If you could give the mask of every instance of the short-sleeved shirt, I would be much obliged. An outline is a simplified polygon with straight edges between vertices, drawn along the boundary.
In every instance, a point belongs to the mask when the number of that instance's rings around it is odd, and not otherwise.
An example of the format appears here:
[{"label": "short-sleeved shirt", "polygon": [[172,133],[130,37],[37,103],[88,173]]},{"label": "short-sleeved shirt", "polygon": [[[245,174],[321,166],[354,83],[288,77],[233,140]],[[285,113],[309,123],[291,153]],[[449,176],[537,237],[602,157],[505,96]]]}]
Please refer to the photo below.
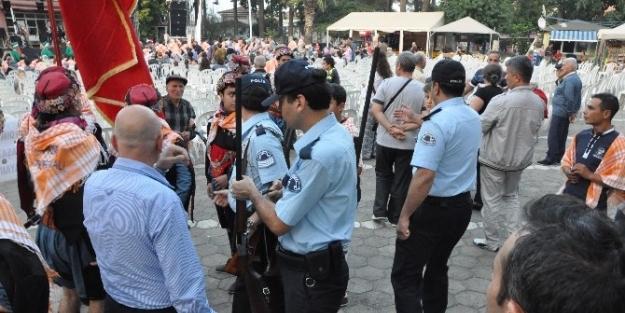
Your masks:
[{"label": "short-sleeved shirt", "polygon": [[353,231],[357,205],[356,183],[357,179],[355,152],[353,140],[347,130],[337,122],[334,114],[330,114],[318,122],[303,135],[293,146],[299,155],[283,180],[283,198],[276,203],[275,211],[280,220],[291,227],[287,233],[279,237],[280,244],[286,250],[300,254],[327,249],[329,242],[342,241],[344,248],[349,242]]},{"label": "short-sleeved shirt", "polygon": [[441,102],[432,109],[430,118],[422,124],[416,143],[415,149],[411,163],[412,167],[420,167],[437,172],[432,186],[429,193],[430,196],[449,197],[472,190],[477,175],[476,168],[478,150],[481,140],[482,127],[478,114],[464,103],[463,99],[458,97]]},{"label": "short-sleeved shirt", "polygon": [[[402,91],[388,108],[384,114],[391,123],[396,123],[392,112],[400,108],[404,105],[410,108],[414,112],[421,112],[424,101],[423,83],[412,80]],[[374,105],[385,107],[391,99],[402,87],[406,82],[408,78],[402,77],[392,77],[382,81],[380,85],[377,89],[373,99]],[[414,150],[414,144],[412,140],[417,136],[418,130],[405,131],[406,139],[402,140],[395,139],[384,127],[377,127],[377,144],[388,148],[392,148],[404,150]]]},{"label": "short-sleeved shirt", "polygon": [[[247,161],[247,167],[244,174],[252,178],[259,191],[265,191],[269,189],[273,181],[283,178],[288,170],[281,142],[283,138],[282,132],[276,124],[271,120],[270,116],[266,111],[253,116],[243,123],[242,127],[243,151],[247,151],[246,155]],[[236,201],[229,192],[228,197],[229,204],[233,211],[236,210]],[[246,207],[250,208],[252,204],[249,200]],[[236,173],[236,166],[233,166],[233,173]]]},{"label": "short-sleeved shirt", "polygon": [[194,110],[190,102],[184,99],[180,99],[180,105],[177,107],[172,103],[170,97],[168,96],[163,97],[164,102],[163,111],[165,115],[165,119],[167,123],[168,123],[172,130],[179,132],[189,131],[189,122],[191,118],[195,119],[196,115]]},{"label": "short-sleeved shirt", "polygon": [[477,113],[481,115],[484,111],[492,98],[502,93],[504,93],[503,92],[502,88],[498,86],[488,85],[489,86],[479,87],[474,94],[474,96],[476,96],[480,98],[484,103],[482,107]]}]

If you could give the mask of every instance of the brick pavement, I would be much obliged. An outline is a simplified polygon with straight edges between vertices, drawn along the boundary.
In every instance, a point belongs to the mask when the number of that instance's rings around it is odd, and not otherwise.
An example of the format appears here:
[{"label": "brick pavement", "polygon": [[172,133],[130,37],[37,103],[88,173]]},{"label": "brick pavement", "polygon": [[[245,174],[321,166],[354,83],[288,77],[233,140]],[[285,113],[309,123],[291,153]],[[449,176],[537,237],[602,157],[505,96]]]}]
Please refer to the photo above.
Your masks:
[{"label": "brick pavement", "polygon": [[[393,290],[390,281],[390,275],[395,248],[395,228],[388,226],[381,226],[370,221],[375,185],[375,174],[372,167],[365,171],[362,181],[362,200],[359,206],[348,262],[350,267],[350,280],[348,288],[349,305],[340,312],[394,312]],[[473,212],[472,222],[453,252],[449,264],[449,312],[468,313],[483,312],[485,305],[485,291],[489,283],[493,259],[495,254],[472,246],[471,239],[477,236],[482,236],[481,217],[479,213]],[[229,249],[225,231],[218,227],[216,214],[204,191],[203,166],[199,165],[196,170],[198,178],[198,184],[195,215],[196,221],[190,231],[206,276],[207,294],[211,304],[218,312],[230,312],[232,297],[226,290],[234,280],[234,276],[214,271],[215,266],[222,264],[227,260]],[[522,205],[532,198],[557,191],[564,179],[557,168],[534,165],[527,169],[523,175],[519,192]],[[19,203],[15,183],[0,184],[0,190],[16,207]],[[546,127],[542,128],[534,159],[539,160],[543,158],[546,150]],[[625,115],[620,111],[614,122],[618,130],[625,131]],[[569,133],[571,136],[586,126],[581,120],[572,125]],[[53,298],[58,299],[60,292],[55,289]],[[375,161],[365,161],[369,168]],[[30,232],[33,236],[36,229],[30,228]],[[25,215],[20,212],[22,219]]]}]

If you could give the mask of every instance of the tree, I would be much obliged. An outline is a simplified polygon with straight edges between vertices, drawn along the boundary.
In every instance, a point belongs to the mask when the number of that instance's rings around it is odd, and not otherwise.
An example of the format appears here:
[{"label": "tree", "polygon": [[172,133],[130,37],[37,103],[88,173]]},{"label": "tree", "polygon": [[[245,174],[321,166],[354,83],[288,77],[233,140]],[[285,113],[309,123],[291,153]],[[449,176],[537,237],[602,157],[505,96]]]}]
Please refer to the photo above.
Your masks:
[{"label": "tree", "polygon": [[422,12],[428,12],[430,11],[431,1],[433,0],[424,0],[422,4],[421,11]]},{"label": "tree", "polygon": [[[487,0],[440,0],[440,9],[445,12],[445,18],[446,22],[452,22],[468,16],[491,28],[495,29],[500,32],[505,29],[505,27],[510,20],[518,18],[512,16],[513,8],[513,0],[501,0],[497,1]],[[527,0],[514,1],[517,2],[522,2]]]},{"label": "tree", "polygon": [[168,19],[168,9],[164,1],[152,0],[140,0],[137,6],[137,11],[140,36],[144,37],[149,36],[152,32],[154,26],[159,25],[164,25]]},{"label": "tree", "polygon": [[399,3],[399,11],[402,12],[406,12],[406,0],[400,0]]}]

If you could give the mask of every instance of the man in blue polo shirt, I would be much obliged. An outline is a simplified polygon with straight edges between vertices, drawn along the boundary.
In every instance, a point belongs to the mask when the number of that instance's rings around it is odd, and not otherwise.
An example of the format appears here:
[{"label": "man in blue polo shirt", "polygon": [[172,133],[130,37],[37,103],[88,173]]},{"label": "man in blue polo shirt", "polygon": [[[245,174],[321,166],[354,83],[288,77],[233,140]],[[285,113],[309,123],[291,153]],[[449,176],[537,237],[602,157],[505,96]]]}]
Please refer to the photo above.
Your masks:
[{"label": "man in blue polo shirt", "polygon": [[436,105],[425,118],[416,141],[415,151],[411,164],[416,170],[409,187],[408,195],[402,209],[397,228],[396,252],[391,276],[397,312],[445,312],[447,305],[448,289],[447,262],[453,248],[463,235],[470,220],[472,212],[472,201],[470,193],[476,178],[477,153],[481,137],[481,125],[479,116],[476,112],[464,104],[462,96],[465,85],[465,70],[461,63],[451,60],[441,60],[433,68],[431,97]]}]

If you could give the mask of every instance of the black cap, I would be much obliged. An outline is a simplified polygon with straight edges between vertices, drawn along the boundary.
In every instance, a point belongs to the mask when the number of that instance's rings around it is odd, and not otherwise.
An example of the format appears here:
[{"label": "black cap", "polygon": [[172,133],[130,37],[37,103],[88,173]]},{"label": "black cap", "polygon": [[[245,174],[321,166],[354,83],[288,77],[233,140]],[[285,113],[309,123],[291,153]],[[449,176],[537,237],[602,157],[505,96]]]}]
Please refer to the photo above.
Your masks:
[{"label": "black cap", "polygon": [[269,93],[271,93],[271,85],[267,79],[264,76],[256,74],[246,74],[241,77],[241,84],[242,94],[249,94],[249,90],[253,87],[260,87]]},{"label": "black cap", "polygon": [[167,76],[166,80],[166,84],[173,80],[176,80],[181,82],[186,86],[188,81],[185,77],[178,75],[174,75],[176,74]]},{"label": "black cap", "polygon": [[279,100],[282,95],[291,93],[297,90],[321,81],[314,79],[313,74],[314,66],[308,64],[308,62],[302,59],[293,59],[283,64],[276,70],[274,78],[275,88],[276,89],[275,94],[263,101],[262,106],[268,106],[275,101]]},{"label": "black cap", "polygon": [[445,59],[437,62],[432,71],[432,82],[435,82],[453,86],[465,86],[466,74],[465,69],[461,63],[457,61]]},{"label": "black cap", "polygon": [[555,65],[555,69],[558,70],[562,68],[563,64],[561,63],[559,63]]}]

